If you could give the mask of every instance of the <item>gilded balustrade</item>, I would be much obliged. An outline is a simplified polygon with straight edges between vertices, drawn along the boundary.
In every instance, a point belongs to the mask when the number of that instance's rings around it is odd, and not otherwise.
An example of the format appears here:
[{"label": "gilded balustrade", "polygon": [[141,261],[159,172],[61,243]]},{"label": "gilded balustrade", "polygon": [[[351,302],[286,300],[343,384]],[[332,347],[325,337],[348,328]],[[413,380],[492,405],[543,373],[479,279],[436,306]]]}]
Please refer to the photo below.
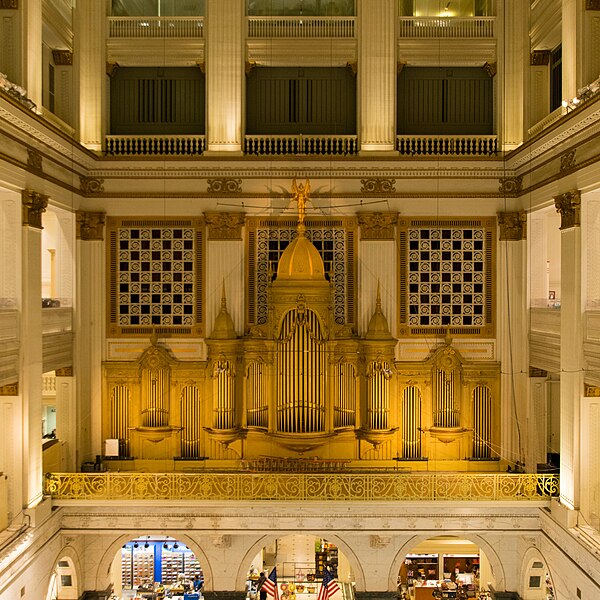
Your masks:
[{"label": "gilded balustrade", "polygon": [[371,474],[359,473],[331,474],[235,473],[211,472],[202,474],[170,473],[104,473],[100,474],[74,473],[48,473],[45,480],[45,493],[57,500],[217,500],[368,501],[474,500],[479,501],[535,501],[546,500],[558,494],[559,480],[557,475],[517,474],[437,474],[433,473],[401,474],[393,473]]}]

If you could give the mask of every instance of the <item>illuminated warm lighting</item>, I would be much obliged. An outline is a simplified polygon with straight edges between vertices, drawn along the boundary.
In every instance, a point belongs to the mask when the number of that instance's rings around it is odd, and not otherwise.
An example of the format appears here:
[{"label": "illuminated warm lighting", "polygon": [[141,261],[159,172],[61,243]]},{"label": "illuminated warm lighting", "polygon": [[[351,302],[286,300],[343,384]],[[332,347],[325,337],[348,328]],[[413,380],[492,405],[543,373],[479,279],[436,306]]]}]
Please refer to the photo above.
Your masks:
[{"label": "illuminated warm lighting", "polygon": [[580,103],[580,99],[578,97],[574,97],[572,101],[572,103],[576,105]]}]

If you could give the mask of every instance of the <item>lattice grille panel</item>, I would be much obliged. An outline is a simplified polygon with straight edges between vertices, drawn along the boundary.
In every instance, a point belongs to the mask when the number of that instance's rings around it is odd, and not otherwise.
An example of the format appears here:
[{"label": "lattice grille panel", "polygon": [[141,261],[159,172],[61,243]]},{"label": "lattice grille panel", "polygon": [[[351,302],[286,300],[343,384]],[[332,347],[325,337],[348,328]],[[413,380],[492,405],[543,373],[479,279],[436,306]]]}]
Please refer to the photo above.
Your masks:
[{"label": "lattice grille panel", "polygon": [[405,335],[436,335],[449,329],[454,334],[493,335],[493,296],[494,220],[484,221],[476,219],[461,220],[439,219],[433,220],[413,219],[403,221],[400,236],[400,268],[401,306],[400,310],[401,332]]},{"label": "lattice grille panel", "polygon": [[200,222],[194,219],[162,220],[135,220],[113,219],[109,221],[109,335],[147,335],[152,332],[181,335],[201,334],[202,310],[203,236]]}]

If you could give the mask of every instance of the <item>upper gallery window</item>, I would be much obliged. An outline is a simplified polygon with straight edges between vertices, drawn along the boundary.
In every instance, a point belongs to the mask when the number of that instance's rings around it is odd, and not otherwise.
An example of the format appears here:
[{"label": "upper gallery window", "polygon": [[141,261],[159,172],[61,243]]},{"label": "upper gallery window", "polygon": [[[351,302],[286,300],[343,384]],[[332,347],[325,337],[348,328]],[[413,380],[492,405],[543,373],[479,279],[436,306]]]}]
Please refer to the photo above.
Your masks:
[{"label": "upper gallery window", "polygon": [[355,11],[354,0],[247,0],[247,15],[252,16],[351,16],[355,15]]},{"label": "upper gallery window", "polygon": [[112,0],[112,16],[119,16],[132,17],[139,16],[202,16],[205,12],[205,0]]},{"label": "upper gallery window", "polygon": [[463,17],[486,16],[493,16],[493,0],[399,0],[399,10],[401,16],[430,17]]}]

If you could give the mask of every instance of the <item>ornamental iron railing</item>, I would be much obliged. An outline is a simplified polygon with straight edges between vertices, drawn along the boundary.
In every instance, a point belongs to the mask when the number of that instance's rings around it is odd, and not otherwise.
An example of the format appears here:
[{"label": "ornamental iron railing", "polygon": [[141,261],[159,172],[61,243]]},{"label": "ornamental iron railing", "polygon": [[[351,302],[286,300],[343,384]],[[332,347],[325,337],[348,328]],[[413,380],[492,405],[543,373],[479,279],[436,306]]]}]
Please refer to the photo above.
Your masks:
[{"label": "ornamental iron railing", "polygon": [[397,149],[401,155],[456,155],[479,156],[489,156],[497,153],[497,136],[492,135],[397,135]]},{"label": "ornamental iron railing", "polygon": [[406,474],[386,473],[378,474],[350,473],[308,474],[208,472],[195,474],[181,473],[48,473],[45,479],[45,493],[57,500],[174,500],[192,500],[223,501],[227,500],[328,501],[402,501],[445,500],[502,501],[546,501],[559,493],[559,478],[555,475],[519,474],[446,474],[424,473]]}]

